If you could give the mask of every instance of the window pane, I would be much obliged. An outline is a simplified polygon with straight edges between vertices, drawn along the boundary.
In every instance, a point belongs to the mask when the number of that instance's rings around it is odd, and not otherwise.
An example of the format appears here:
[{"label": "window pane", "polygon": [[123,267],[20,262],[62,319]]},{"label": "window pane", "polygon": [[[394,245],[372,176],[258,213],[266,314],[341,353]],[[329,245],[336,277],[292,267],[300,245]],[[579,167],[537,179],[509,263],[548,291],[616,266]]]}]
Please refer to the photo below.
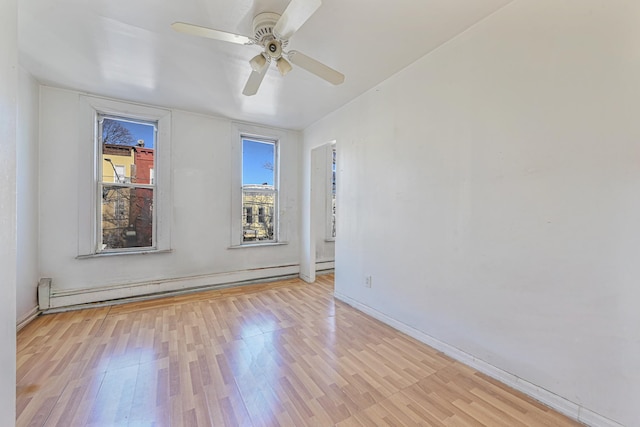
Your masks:
[{"label": "window pane", "polygon": [[275,144],[271,142],[265,142],[243,139],[243,153],[242,160],[243,164],[242,185],[264,185],[273,186],[275,181]]},{"label": "window pane", "polygon": [[104,117],[102,127],[102,139],[104,144],[114,145],[135,146],[140,145],[149,148],[154,148],[155,124],[148,122],[137,122],[123,118],[111,117]]},{"label": "window pane", "polygon": [[155,125],[151,123],[143,123],[133,122],[122,119],[104,117],[102,123],[102,182],[109,182],[151,184],[153,179],[155,134]]},{"label": "window pane", "polygon": [[[243,204],[245,212],[243,219],[243,241],[266,240],[270,241],[274,240],[274,221],[273,214],[275,211],[275,192],[269,192],[245,190],[243,193]],[[258,215],[253,215],[256,211]]]},{"label": "window pane", "polygon": [[147,188],[134,188],[105,184],[102,188],[102,218],[101,222],[102,244],[102,250],[138,247],[151,247],[153,243],[153,189]]}]

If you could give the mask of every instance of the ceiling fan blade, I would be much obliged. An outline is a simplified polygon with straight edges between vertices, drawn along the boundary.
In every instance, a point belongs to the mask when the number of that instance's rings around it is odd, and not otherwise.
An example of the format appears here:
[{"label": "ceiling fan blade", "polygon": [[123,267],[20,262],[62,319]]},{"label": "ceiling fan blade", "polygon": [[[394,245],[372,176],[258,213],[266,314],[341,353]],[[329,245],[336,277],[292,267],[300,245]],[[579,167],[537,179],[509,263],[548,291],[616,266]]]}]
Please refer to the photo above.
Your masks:
[{"label": "ceiling fan blade", "polygon": [[174,30],[183,33],[207,38],[245,45],[254,43],[254,41],[248,37],[209,28],[186,23],[180,22],[174,22],[171,26]]},{"label": "ceiling fan blade", "polygon": [[314,59],[294,50],[289,52],[288,55],[290,62],[327,81],[335,85],[338,85],[344,82],[345,76],[341,73]]},{"label": "ceiling fan blade", "polygon": [[288,40],[313,14],[321,5],[321,0],[291,0],[291,1],[281,16],[273,29],[273,33],[281,40]]},{"label": "ceiling fan blade", "polygon": [[261,72],[252,71],[243,90],[243,95],[248,96],[252,96],[256,94],[267,71],[269,67],[267,63],[267,66],[263,67]]}]

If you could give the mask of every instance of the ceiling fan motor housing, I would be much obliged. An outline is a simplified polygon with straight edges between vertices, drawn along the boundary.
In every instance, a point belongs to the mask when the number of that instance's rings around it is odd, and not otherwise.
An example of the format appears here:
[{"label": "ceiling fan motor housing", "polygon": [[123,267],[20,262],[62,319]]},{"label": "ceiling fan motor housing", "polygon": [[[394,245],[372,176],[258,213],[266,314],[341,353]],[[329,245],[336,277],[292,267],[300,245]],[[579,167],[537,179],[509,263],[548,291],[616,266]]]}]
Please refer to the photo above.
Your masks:
[{"label": "ceiling fan motor housing", "polygon": [[258,44],[262,44],[266,38],[274,38],[273,33],[273,28],[276,24],[281,15],[274,13],[268,12],[264,12],[259,14],[254,17],[253,22],[253,26],[254,38]]}]

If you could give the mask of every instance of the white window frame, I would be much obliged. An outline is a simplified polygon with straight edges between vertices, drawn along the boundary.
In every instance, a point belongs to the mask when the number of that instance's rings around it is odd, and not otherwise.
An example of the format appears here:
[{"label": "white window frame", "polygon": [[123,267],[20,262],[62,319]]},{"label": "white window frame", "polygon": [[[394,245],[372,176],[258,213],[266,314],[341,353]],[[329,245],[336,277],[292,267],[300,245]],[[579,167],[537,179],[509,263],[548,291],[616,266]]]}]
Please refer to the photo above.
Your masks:
[{"label": "white window frame", "polygon": [[[102,239],[103,231],[103,223],[102,200],[99,196],[96,201],[97,204],[96,209],[96,234],[96,253],[132,252],[156,250],[157,226],[157,210],[152,209],[157,201],[157,187],[154,183],[146,184],[132,183],[131,176],[127,177],[127,173],[126,166],[111,163],[114,173],[114,183],[118,184],[118,188],[127,188],[131,190],[138,188],[145,188],[153,190],[153,196],[151,208],[152,216],[152,246],[121,248],[101,248],[105,245]],[[110,183],[103,181],[104,175],[103,132],[103,122],[108,119],[123,122],[129,122],[145,124],[154,127],[154,167],[155,165],[155,154],[158,148],[157,127],[157,121],[142,120],[138,117],[126,116],[118,116],[98,112],[97,117],[96,138],[98,146],[96,151],[97,173],[96,179],[98,187],[97,192],[98,195],[102,194],[104,187],[107,186],[111,187]]]},{"label": "white window frame", "polygon": [[[80,140],[88,142],[80,147],[78,170],[79,203],[78,210],[79,237],[78,244],[78,258],[109,255],[163,252],[171,251],[171,169],[170,165],[171,153],[171,111],[163,109],[91,96],[80,95]],[[154,213],[154,234],[152,247],[113,249],[102,251],[100,247],[101,243],[101,215],[98,183],[101,178],[102,154],[101,138],[99,137],[98,115],[126,118],[136,121],[157,123],[154,165],[155,184],[153,209]]]},{"label": "white window frame", "polygon": [[[232,159],[231,219],[231,239],[230,248],[236,248],[281,245],[287,244],[286,230],[281,227],[281,213],[280,209],[281,187],[280,183],[281,167],[281,153],[283,142],[286,138],[286,132],[275,129],[235,122],[232,126],[232,139],[231,143]],[[275,143],[274,186],[275,192],[274,215],[274,239],[261,241],[244,241],[242,218],[244,214],[242,176],[242,142],[243,138],[260,141],[271,142]]]},{"label": "white window frame", "polygon": [[[279,141],[262,136],[242,134],[240,142],[242,146],[245,140],[268,144],[272,144],[274,148],[274,157],[273,174],[274,176],[273,189],[252,188],[245,190],[244,185],[241,186],[243,209],[245,208],[244,203],[244,195],[245,191],[266,195],[273,195],[274,201],[273,223],[274,233],[273,239],[258,240],[253,240],[245,241],[243,237],[241,245],[271,244],[279,242],[279,218],[277,214],[279,202],[279,154]],[[252,222],[256,222],[259,213],[252,210]],[[241,173],[244,172],[244,165],[241,163]],[[244,238],[244,228],[242,232]]]}]

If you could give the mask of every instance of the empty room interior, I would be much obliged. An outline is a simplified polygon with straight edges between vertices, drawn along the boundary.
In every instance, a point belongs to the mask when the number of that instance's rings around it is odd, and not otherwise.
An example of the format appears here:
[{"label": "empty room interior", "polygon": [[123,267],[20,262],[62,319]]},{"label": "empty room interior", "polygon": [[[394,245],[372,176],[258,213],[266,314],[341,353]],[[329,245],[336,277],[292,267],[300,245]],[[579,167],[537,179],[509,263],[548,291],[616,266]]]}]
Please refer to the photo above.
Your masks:
[{"label": "empty room interior", "polygon": [[1,311],[0,425],[339,425],[640,426],[640,110],[640,2],[629,0],[401,0],[395,2],[339,0],[245,0],[123,1],[4,0],[0,5],[0,240],[0,284],[6,304]]}]

